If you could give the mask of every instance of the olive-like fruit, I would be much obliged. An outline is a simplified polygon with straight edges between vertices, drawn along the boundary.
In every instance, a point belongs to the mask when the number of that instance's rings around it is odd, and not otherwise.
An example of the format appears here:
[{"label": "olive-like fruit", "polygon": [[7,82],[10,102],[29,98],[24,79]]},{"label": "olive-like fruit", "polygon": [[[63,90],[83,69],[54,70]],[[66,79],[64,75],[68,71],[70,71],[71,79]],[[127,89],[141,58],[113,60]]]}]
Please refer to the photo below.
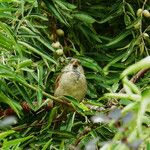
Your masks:
[{"label": "olive-like fruit", "polygon": [[150,14],[148,10],[144,10],[143,12],[143,16],[148,18],[149,16],[150,18]]},{"label": "olive-like fruit", "polygon": [[52,47],[57,49],[60,48],[61,45],[59,41],[58,41],[54,43],[52,43]]},{"label": "olive-like fruit", "polygon": [[140,8],[137,10],[137,16],[140,17],[142,13],[143,10]]},{"label": "olive-like fruit", "polygon": [[41,2],[41,5],[44,9],[46,6],[44,2]]},{"label": "olive-like fruit", "polygon": [[51,33],[50,40],[54,41],[54,35],[52,34]]},{"label": "olive-like fruit", "polygon": [[63,49],[57,49],[56,52],[57,55],[59,56],[63,55],[64,51],[63,53]]},{"label": "olive-like fruit", "polygon": [[61,29],[57,29],[56,32],[57,35],[60,36],[64,36],[64,31]]},{"label": "olive-like fruit", "polygon": [[143,36],[145,39],[150,37],[149,36],[147,33],[143,33]]},{"label": "olive-like fruit", "polygon": [[137,22],[134,26],[135,29],[139,29],[141,24],[140,22],[141,21]]}]

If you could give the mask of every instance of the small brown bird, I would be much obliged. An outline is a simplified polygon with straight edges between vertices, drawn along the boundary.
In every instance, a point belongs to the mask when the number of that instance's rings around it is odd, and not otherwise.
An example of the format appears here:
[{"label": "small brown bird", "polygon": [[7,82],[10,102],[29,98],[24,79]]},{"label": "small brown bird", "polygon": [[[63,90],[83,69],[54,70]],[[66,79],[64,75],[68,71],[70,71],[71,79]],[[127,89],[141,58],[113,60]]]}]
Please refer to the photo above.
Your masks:
[{"label": "small brown bird", "polygon": [[62,69],[62,70],[61,74],[57,77],[55,85],[55,89],[54,96],[59,97],[66,95],[71,96],[75,98],[80,101],[83,100],[84,97],[86,93],[87,89],[87,85],[86,78],[84,74],[84,71],[81,65],[79,60],[77,59],[71,59],[70,63]]}]

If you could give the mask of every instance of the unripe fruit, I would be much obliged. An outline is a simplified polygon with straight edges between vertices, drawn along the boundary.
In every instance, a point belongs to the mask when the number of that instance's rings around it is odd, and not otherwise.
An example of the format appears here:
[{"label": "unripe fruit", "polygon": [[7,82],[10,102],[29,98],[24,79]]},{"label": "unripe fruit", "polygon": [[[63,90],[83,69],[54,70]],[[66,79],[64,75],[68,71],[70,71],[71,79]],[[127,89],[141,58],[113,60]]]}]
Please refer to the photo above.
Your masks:
[{"label": "unripe fruit", "polygon": [[61,29],[57,29],[56,32],[57,35],[60,36],[64,36],[64,31]]},{"label": "unripe fruit", "polygon": [[57,49],[56,52],[56,54],[60,56],[63,55],[63,49]]},{"label": "unripe fruit", "polygon": [[41,2],[41,6],[45,8],[46,6],[44,2]]},{"label": "unripe fruit", "polygon": [[58,41],[54,43],[52,43],[52,47],[55,48],[60,48],[61,45],[59,41]]},{"label": "unripe fruit", "polygon": [[136,29],[139,29],[141,24],[140,25],[140,21],[138,22],[134,25],[135,30]]},{"label": "unripe fruit", "polygon": [[50,38],[53,42],[54,38],[54,36],[55,35],[51,34]]},{"label": "unripe fruit", "polygon": [[140,7],[137,11],[137,16],[140,17],[142,13],[142,9]]},{"label": "unripe fruit", "polygon": [[150,17],[150,14],[148,10],[144,10],[143,12],[143,16],[148,17]]},{"label": "unripe fruit", "polygon": [[150,37],[149,36],[147,33],[143,33],[143,36],[145,39]]}]

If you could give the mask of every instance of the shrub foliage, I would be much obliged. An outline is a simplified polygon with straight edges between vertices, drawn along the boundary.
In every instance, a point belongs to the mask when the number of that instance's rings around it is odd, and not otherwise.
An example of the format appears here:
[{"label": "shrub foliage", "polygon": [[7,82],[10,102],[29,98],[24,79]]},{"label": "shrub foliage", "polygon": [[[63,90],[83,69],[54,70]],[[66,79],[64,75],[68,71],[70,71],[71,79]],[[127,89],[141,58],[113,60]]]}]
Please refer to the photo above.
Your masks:
[{"label": "shrub foliage", "polygon": [[[150,40],[149,36],[150,32],[150,2],[147,0],[93,0],[50,0],[1,0],[0,7],[0,119],[0,147],[3,149],[37,149],[41,150],[52,149],[56,150],[79,149],[93,150],[100,149],[108,149],[112,150],[123,149],[150,149],[150,134],[149,130],[150,122],[150,77],[149,73],[150,63]],[[81,62],[84,68],[88,84],[88,91],[83,103],[73,98],[68,97],[69,106],[74,108],[66,112],[65,116],[61,117],[60,113],[62,102],[61,100],[53,96],[55,79],[63,66],[67,63],[68,57],[78,58]],[[52,103],[58,101],[53,107]]]}]

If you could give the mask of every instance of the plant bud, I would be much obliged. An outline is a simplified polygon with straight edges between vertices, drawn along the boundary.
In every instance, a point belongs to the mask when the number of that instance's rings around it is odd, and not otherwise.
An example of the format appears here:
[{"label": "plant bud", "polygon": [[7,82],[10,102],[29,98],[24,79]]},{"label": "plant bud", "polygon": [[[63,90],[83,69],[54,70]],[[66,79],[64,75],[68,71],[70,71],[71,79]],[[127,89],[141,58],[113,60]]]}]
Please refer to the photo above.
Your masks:
[{"label": "plant bud", "polygon": [[58,41],[54,43],[52,43],[52,47],[55,48],[60,48],[61,45],[59,41]]},{"label": "plant bud", "polygon": [[64,31],[61,29],[57,29],[56,32],[57,35],[60,36],[64,36]]},{"label": "plant bud", "polygon": [[148,17],[146,18],[150,17],[150,14],[148,10],[144,10],[143,12],[143,16]]},{"label": "plant bud", "polygon": [[142,13],[142,9],[140,7],[137,11],[137,16],[140,17]]},{"label": "plant bud", "polygon": [[56,52],[56,54],[60,56],[63,55],[63,49],[57,49]]}]

